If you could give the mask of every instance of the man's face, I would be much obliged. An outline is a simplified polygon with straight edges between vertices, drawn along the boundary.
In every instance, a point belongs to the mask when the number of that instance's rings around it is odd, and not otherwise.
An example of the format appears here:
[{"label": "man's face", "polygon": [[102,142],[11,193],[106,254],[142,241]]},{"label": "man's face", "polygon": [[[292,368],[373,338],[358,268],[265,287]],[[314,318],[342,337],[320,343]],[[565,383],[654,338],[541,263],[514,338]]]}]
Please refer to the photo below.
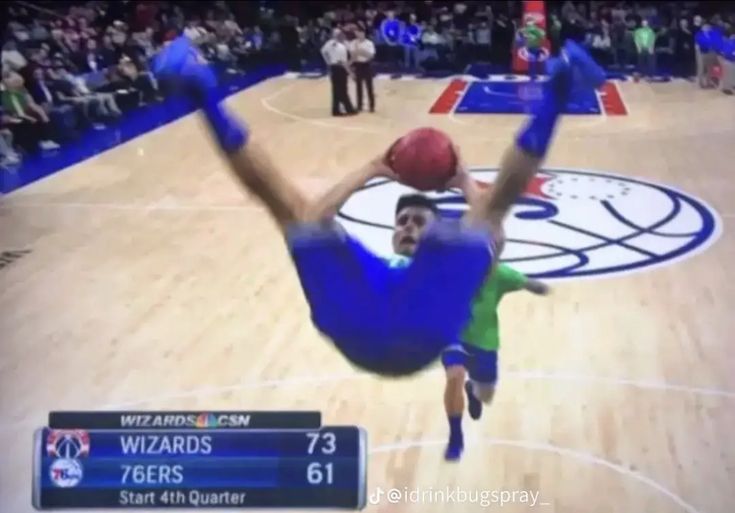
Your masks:
[{"label": "man's face", "polygon": [[425,230],[428,226],[436,217],[433,211],[429,208],[418,206],[407,206],[399,211],[396,216],[392,240],[394,252],[397,254],[409,257],[413,255],[418,245],[420,239]]}]

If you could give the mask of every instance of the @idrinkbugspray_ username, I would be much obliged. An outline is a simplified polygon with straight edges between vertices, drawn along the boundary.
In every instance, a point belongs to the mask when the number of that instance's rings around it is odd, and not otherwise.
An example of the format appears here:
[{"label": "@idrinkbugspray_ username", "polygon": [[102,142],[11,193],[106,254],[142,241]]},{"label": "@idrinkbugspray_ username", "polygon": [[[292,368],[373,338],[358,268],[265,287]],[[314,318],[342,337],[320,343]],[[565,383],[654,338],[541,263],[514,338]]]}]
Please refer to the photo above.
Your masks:
[{"label": "@idrinkbugspray_ username", "polygon": [[480,490],[476,489],[470,490],[458,486],[441,488],[425,487],[409,487],[384,489],[378,486],[369,496],[369,502],[374,505],[383,503],[394,504],[403,503],[424,504],[439,503],[476,504],[485,507],[496,506],[500,507],[512,504],[522,504],[529,507],[546,506],[550,504],[541,500],[540,491],[528,490]]}]

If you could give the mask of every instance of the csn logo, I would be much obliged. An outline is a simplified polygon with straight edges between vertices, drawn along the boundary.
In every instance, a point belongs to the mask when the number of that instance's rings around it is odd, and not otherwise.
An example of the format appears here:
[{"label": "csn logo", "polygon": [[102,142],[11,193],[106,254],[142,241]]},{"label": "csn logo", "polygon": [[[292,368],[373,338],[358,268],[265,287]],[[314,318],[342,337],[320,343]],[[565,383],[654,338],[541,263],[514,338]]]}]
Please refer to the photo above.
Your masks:
[{"label": "csn logo", "polygon": [[[618,275],[673,263],[702,251],[716,241],[721,231],[721,223],[715,211],[702,201],[675,189],[638,179],[605,173],[582,170],[548,169],[537,174],[523,196],[518,199],[505,223],[506,245],[501,259],[529,276],[547,279],[570,279]],[[379,255],[388,256],[392,255],[391,238],[395,205],[400,195],[414,191],[391,180],[377,179],[370,182],[352,196],[339,213],[340,220],[347,230]],[[428,193],[443,217],[459,217],[466,211],[467,205],[460,191]],[[498,170],[490,168],[471,169],[476,181],[486,187],[491,187]]]},{"label": "csn logo", "polygon": [[51,464],[49,470],[49,477],[54,486],[62,488],[69,488],[77,486],[81,481],[83,477],[83,471],[82,466],[78,460],[64,458],[55,460]]}]

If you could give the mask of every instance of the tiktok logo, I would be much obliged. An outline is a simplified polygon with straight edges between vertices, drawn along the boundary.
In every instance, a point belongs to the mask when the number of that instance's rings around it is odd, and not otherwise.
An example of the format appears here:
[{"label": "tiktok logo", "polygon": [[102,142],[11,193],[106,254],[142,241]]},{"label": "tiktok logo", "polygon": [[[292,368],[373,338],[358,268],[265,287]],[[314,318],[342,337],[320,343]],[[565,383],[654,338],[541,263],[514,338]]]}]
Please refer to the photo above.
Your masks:
[{"label": "tiktok logo", "polygon": [[370,494],[369,499],[369,501],[371,505],[375,505],[379,504],[382,500],[384,491],[379,486],[374,492]]}]

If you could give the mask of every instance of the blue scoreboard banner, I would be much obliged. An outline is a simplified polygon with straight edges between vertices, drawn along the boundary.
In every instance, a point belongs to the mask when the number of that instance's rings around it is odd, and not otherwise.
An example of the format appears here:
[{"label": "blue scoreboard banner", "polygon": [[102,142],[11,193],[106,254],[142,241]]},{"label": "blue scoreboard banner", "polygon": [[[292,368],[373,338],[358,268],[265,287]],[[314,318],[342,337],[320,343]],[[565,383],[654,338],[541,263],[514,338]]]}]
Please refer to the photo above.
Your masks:
[{"label": "blue scoreboard banner", "polygon": [[[224,429],[208,427],[163,429],[160,425],[143,428],[94,429],[87,426],[109,422],[110,412],[104,412],[92,422],[82,422],[85,414],[77,413],[77,428],[62,421],[63,428],[43,428],[36,431],[34,441],[33,504],[36,509],[81,508],[288,508],[330,508],[363,509],[366,499],[366,466],[367,442],[365,430],[352,426],[316,427],[299,428],[297,422],[283,423],[287,428],[234,428],[231,424],[244,424],[237,420],[242,413],[218,413]],[[189,418],[203,415],[186,412],[148,414],[123,412],[128,415],[159,415],[164,419]],[[299,412],[301,421],[312,421]],[[89,421],[96,414],[86,414]],[[260,414],[252,412],[253,419]]]}]

